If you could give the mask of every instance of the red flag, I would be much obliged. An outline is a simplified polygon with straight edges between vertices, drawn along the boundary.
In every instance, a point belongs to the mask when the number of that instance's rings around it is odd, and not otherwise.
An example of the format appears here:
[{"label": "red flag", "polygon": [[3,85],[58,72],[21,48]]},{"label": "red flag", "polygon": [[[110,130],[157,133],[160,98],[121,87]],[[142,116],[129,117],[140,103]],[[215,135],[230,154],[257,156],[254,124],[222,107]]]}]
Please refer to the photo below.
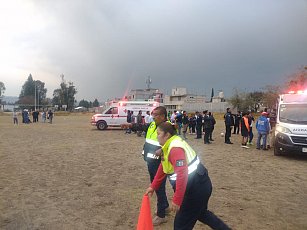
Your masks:
[{"label": "red flag", "polygon": [[140,211],[139,217],[138,219],[137,230],[153,230],[153,226],[151,214],[150,201],[148,195],[144,195],[143,198]]}]

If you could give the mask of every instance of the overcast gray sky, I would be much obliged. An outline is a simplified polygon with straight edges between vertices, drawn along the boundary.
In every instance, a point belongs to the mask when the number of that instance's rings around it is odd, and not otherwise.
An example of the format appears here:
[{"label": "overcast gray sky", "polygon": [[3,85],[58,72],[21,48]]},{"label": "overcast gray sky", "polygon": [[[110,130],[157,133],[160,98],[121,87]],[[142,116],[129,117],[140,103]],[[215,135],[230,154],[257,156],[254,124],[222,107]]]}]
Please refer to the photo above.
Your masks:
[{"label": "overcast gray sky", "polygon": [[110,98],[123,96],[127,90],[146,87],[145,81],[149,75],[152,80],[151,88],[160,88],[164,93],[170,93],[172,87],[185,87],[192,93],[210,95],[211,88],[224,91],[226,97],[231,96],[233,88],[250,91],[259,89],[269,84],[278,84],[285,81],[288,76],[307,64],[307,0],[162,0],[107,0],[2,0],[0,6],[0,81],[4,82],[7,89],[4,95],[17,97],[30,72],[35,80],[40,80],[46,83],[47,95],[51,97],[54,89],[58,88],[61,80],[60,75],[64,74],[66,80],[72,81],[78,90],[77,99],[93,100],[96,98],[100,101]]}]

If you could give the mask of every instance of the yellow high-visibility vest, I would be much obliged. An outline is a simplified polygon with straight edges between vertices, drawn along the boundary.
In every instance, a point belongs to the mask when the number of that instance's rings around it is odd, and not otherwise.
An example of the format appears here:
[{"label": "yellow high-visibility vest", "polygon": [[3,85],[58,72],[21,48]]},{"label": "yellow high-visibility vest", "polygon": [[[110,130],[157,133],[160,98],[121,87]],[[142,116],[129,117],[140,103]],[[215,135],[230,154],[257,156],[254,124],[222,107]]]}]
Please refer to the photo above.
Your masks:
[{"label": "yellow high-visibility vest", "polygon": [[198,157],[194,150],[188,145],[186,141],[185,141],[180,137],[175,135],[166,141],[166,143],[162,146],[163,154],[163,159],[161,163],[163,167],[163,172],[166,174],[171,175],[170,178],[172,180],[176,180],[176,174],[174,174],[174,168],[172,164],[170,162],[168,158],[171,150],[174,147],[178,147],[183,149],[184,150],[187,163],[188,167],[188,172],[189,174],[193,172],[197,169],[197,167],[200,162]]}]

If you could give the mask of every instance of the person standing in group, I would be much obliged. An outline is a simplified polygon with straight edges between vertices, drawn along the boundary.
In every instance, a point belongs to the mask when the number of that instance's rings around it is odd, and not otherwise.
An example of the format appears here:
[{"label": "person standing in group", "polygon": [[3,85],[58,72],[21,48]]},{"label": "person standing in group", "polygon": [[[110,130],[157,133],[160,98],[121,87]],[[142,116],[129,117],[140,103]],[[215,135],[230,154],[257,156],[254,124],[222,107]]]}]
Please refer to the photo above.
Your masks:
[{"label": "person standing in group", "polygon": [[18,125],[18,113],[15,109],[12,114],[14,126],[15,124]]},{"label": "person standing in group", "polygon": [[24,123],[27,124],[29,124],[31,122],[29,117],[29,113],[27,109],[26,108],[23,112]]},{"label": "person standing in group", "polygon": [[178,135],[181,135],[182,125],[182,115],[180,111],[177,111],[176,114],[175,118],[175,122],[177,125],[178,131]]},{"label": "person standing in group", "polygon": [[211,142],[209,141],[211,129],[212,129],[212,125],[210,117],[208,116],[208,112],[206,109],[203,113],[203,119],[204,123],[203,123],[205,135],[204,133],[204,144],[211,144]]},{"label": "person standing in group", "polygon": [[[163,122],[167,121],[167,112],[164,106],[159,106],[154,109],[152,113],[154,121],[150,123],[149,127],[147,131],[145,143],[143,148],[144,160],[146,161],[151,182],[153,181],[157,171],[161,162],[161,157],[156,154],[157,149],[161,151],[161,147],[158,141],[157,136],[157,126]],[[156,190],[157,200],[157,210],[156,215],[153,219],[153,225],[159,225],[167,222],[166,217],[166,213],[169,207],[169,205],[166,194],[165,187],[166,181],[165,177],[161,182],[160,188]]]},{"label": "person standing in group", "polygon": [[145,114],[144,121],[146,126],[149,126],[150,121],[149,123],[150,115],[150,111],[146,111],[146,116]]},{"label": "person standing in group", "polygon": [[192,116],[192,134],[195,134],[196,132],[196,122],[197,118],[195,114]]},{"label": "person standing in group", "polygon": [[269,149],[271,148],[272,137],[273,131],[272,132],[271,118],[271,114],[269,113],[267,108],[265,108],[264,111],[265,112],[268,114],[266,116],[269,123],[269,132],[267,136],[267,139],[266,144],[267,144],[266,148]]},{"label": "person standing in group", "polygon": [[138,114],[136,118],[137,122],[137,136],[140,136],[138,137],[142,136],[143,128],[143,123],[142,110],[139,110]]},{"label": "person standing in group", "polygon": [[225,135],[225,143],[228,144],[233,144],[230,140],[231,134],[231,130],[234,123],[233,116],[232,116],[230,108],[227,108],[226,113],[224,116],[225,126],[226,130]]},{"label": "person standing in group", "polygon": [[202,125],[203,119],[203,118],[201,114],[197,111],[196,114],[196,135],[197,133],[196,139],[201,139],[202,137],[202,129],[203,123]]},{"label": "person standing in group", "polygon": [[255,120],[250,110],[248,113],[249,126],[250,126],[249,134],[248,143],[250,145],[254,144],[252,142],[254,136],[252,127],[253,127],[254,120]]},{"label": "person standing in group", "polygon": [[267,135],[268,135],[270,130],[270,126],[269,122],[267,118],[268,113],[264,112],[262,112],[260,117],[258,119],[256,123],[256,128],[258,132],[257,145],[256,149],[260,150],[261,138],[262,140],[262,149],[264,150],[268,150],[266,146],[267,140]]},{"label": "person standing in group", "polygon": [[176,115],[176,112],[178,111],[174,110],[171,116],[170,120],[172,124],[175,124],[176,120],[175,122]]},{"label": "person standing in group", "polygon": [[131,130],[135,133],[136,133],[136,116],[134,115],[134,111],[130,111],[131,117],[131,128],[132,126]]},{"label": "person standing in group", "polygon": [[49,123],[52,124],[53,118],[53,113],[51,109],[50,111],[49,109],[48,114]]},{"label": "person standing in group", "polygon": [[241,126],[241,130],[242,140],[241,147],[246,148],[250,148],[247,145],[248,138],[250,130],[249,122],[248,113],[244,112],[243,114],[242,112]]},{"label": "person standing in group", "polygon": [[203,116],[202,125],[202,131],[204,135],[205,133],[205,129],[204,120],[206,116],[207,118],[207,112],[208,112],[206,109],[204,112],[203,110],[202,118]]},{"label": "person standing in group", "polygon": [[125,133],[126,134],[131,134],[131,123],[132,121],[131,114],[130,110],[127,110],[127,116],[126,120],[128,125],[127,126]]},{"label": "person standing in group", "polygon": [[213,131],[214,131],[214,127],[216,123],[216,121],[213,115],[214,114],[210,112],[208,113],[209,117],[210,121],[211,121],[211,125],[212,127],[210,131],[209,138],[210,141],[214,141],[212,137]]},{"label": "person standing in group", "polygon": [[151,124],[150,119],[150,111],[146,111],[146,114],[144,118],[144,137],[146,138],[147,129],[148,129],[150,122]]},{"label": "person standing in group", "polygon": [[144,194],[152,195],[154,191],[158,190],[161,182],[168,176],[175,192],[173,197],[171,209],[175,212],[174,227],[175,230],[192,230],[197,220],[198,220],[214,229],[218,229],[225,230],[230,229],[223,221],[208,209],[208,202],[212,192],[212,184],[207,170],[201,162],[194,150],[181,137],[177,136],[175,128],[169,123],[163,122],[157,127],[158,138],[159,144],[162,145],[162,154],[163,160],[160,165],[157,173],[153,181]]},{"label": "person standing in group", "polygon": [[168,111],[167,115],[167,119],[170,120],[171,120],[171,114],[172,116],[171,111]]},{"label": "person standing in group", "polygon": [[237,114],[234,115],[234,129],[233,134],[239,134],[240,128],[240,124],[242,117],[241,113],[242,112],[238,111]]},{"label": "person standing in group", "polygon": [[183,125],[183,138],[186,140],[187,139],[186,134],[188,129],[189,123],[189,119],[187,114],[186,111],[183,111],[182,123]]},{"label": "person standing in group", "polygon": [[46,121],[46,112],[43,110],[41,114],[42,122],[45,123]]}]

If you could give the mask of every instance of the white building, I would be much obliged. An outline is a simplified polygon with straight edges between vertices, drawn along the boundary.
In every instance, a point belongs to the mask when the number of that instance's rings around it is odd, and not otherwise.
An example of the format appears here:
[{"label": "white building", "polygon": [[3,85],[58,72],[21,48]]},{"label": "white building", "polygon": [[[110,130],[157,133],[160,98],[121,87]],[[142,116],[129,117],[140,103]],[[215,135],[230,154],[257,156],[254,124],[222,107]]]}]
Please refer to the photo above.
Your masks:
[{"label": "white building", "polygon": [[206,97],[204,96],[199,95],[191,94],[188,93],[186,88],[177,87],[172,89],[171,95],[165,95],[164,100],[164,105],[168,111],[179,110],[184,110],[188,112],[202,111],[207,110],[213,112],[225,112],[227,107],[229,107],[229,104],[225,101],[223,92],[219,92],[218,96],[212,98],[212,102],[210,102],[206,101]]},{"label": "white building", "polygon": [[152,99],[161,103],[163,103],[163,93],[161,93],[158,89],[154,89],[148,88],[150,89],[132,89],[128,95],[127,95],[126,99],[131,100],[147,100]]}]

